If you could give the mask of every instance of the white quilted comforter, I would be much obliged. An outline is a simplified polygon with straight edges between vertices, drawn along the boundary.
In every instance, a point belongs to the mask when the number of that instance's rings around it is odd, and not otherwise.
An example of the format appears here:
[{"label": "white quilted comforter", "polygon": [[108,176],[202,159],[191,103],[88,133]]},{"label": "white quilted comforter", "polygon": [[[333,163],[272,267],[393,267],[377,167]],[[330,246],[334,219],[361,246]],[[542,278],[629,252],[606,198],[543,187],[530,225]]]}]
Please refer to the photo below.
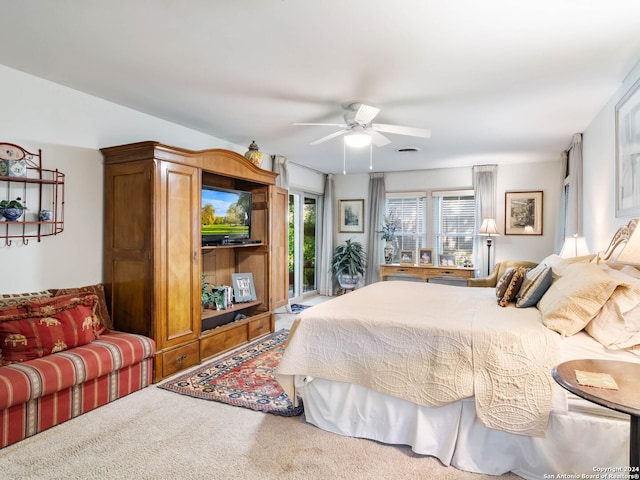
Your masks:
[{"label": "white quilted comforter", "polygon": [[290,398],[297,398],[293,376],[298,375],[357,384],[422,405],[436,407],[474,395],[479,420],[488,427],[513,433],[534,436],[544,436],[552,401],[552,384],[551,371],[556,362],[560,336],[543,326],[538,308],[516,309],[513,305],[503,308],[497,305],[494,288],[467,288],[415,282],[392,281],[373,284],[303,311],[292,327],[286,350],[277,369],[276,377]]}]

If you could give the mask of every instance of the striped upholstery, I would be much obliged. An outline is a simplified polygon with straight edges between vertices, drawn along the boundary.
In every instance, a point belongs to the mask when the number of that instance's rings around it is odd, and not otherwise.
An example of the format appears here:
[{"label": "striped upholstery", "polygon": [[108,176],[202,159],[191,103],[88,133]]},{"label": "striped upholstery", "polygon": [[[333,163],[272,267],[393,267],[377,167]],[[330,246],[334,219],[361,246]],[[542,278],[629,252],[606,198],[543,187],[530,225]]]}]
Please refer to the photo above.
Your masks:
[{"label": "striped upholstery", "polygon": [[152,339],[139,335],[110,331],[93,342],[51,355],[21,363],[0,367],[0,448],[21,440],[149,385],[152,379],[155,345]]}]

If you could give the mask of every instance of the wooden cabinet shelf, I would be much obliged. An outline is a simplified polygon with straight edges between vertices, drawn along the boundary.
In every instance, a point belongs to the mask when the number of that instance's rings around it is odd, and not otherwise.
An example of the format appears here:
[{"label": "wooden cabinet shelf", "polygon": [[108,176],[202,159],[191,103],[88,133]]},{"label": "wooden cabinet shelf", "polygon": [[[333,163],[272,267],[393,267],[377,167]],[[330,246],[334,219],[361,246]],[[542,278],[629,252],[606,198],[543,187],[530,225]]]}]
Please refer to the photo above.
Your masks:
[{"label": "wooden cabinet shelf", "polygon": [[[105,159],[104,285],[106,295],[115,329],[150,336],[157,342],[153,379],[157,382],[181,370],[197,364],[204,359],[235,347],[274,330],[274,309],[287,304],[287,236],[288,192],[275,186],[276,173],[258,168],[240,154],[221,149],[191,151],[149,141],[101,149]],[[201,192],[204,185],[252,192],[251,228],[253,237],[261,243],[201,246]],[[213,286],[232,285],[232,274],[252,272],[256,296],[256,301],[235,304],[228,310],[203,310],[201,303],[201,281],[203,274]],[[127,216],[118,214],[126,210]]]}]

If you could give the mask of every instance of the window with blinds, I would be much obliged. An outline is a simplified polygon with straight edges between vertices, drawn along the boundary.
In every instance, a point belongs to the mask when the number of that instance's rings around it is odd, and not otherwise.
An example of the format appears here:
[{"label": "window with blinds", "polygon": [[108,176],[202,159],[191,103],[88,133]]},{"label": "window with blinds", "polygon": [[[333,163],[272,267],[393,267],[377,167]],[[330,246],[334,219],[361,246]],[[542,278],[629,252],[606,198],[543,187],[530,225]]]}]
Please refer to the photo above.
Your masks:
[{"label": "window with blinds", "polygon": [[436,249],[436,254],[456,255],[456,260],[466,257],[473,260],[473,255],[475,220],[475,199],[472,191],[460,191],[458,192],[433,192],[433,219],[434,245]]},{"label": "window with blinds", "polygon": [[410,250],[417,252],[418,248],[425,246],[426,240],[426,193],[416,193],[387,194],[387,202],[386,217],[395,223],[397,227],[393,241],[394,251],[393,263],[398,263],[400,250]]}]

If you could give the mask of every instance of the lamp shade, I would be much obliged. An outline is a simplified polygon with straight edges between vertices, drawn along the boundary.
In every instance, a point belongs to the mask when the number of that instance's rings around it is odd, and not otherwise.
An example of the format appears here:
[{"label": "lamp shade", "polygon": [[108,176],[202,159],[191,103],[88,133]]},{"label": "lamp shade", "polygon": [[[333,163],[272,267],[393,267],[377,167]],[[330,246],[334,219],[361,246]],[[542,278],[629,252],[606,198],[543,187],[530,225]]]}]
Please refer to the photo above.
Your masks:
[{"label": "lamp shade", "polygon": [[635,228],[629,239],[615,261],[618,263],[633,265],[640,265],[640,235],[639,228]]},{"label": "lamp shade", "polygon": [[588,255],[589,253],[585,237],[574,235],[570,237],[566,237],[562,248],[560,252],[560,257],[565,258],[570,258],[579,256]]},{"label": "lamp shade", "polygon": [[499,233],[496,222],[494,218],[484,218],[479,231],[479,235],[488,236],[499,235]]}]

